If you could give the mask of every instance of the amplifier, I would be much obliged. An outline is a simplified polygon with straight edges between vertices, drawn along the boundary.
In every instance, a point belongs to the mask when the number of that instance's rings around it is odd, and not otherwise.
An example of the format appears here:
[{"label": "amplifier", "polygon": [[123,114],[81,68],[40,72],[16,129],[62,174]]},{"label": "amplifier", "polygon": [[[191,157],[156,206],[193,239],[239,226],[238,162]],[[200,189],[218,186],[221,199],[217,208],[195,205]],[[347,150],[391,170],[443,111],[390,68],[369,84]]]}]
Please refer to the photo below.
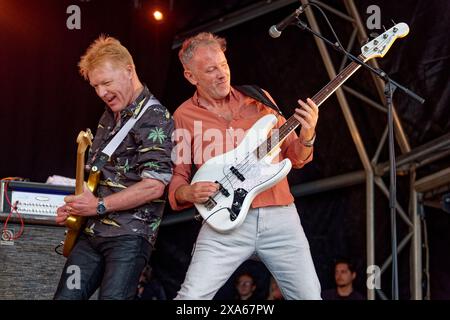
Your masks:
[{"label": "amplifier", "polygon": [[[52,299],[65,263],[66,258],[56,252],[56,248],[60,246],[65,237],[65,226],[55,225],[56,208],[64,203],[64,197],[69,194],[74,194],[76,188],[69,186],[64,186],[41,183],[17,181],[1,180],[0,212],[0,224],[2,236],[0,240],[0,300],[23,299],[29,300]],[[16,213],[13,214],[6,228],[2,222],[6,219],[11,209],[6,198],[6,194],[11,204],[17,203],[18,211],[23,218],[24,226],[23,233],[16,239],[11,240],[22,228]],[[3,231],[9,238],[3,238]]]},{"label": "amplifier", "polygon": [[[25,230],[21,237],[13,241],[0,241],[0,263],[1,267],[0,276],[0,300],[31,300],[52,299],[57,287],[58,282],[66,260],[65,257],[56,253],[55,249],[64,238],[65,227],[57,226],[30,224],[25,224]],[[14,223],[8,223],[8,230],[13,234],[17,233],[20,228],[20,224]]]},{"label": "amplifier", "polygon": [[[0,188],[1,193],[0,202],[0,210],[4,213],[0,213],[0,217],[6,217],[11,210],[11,208],[5,196],[7,196],[11,204],[17,203],[17,210],[25,221],[33,223],[53,224],[56,216],[56,211],[58,207],[64,204],[64,196],[75,193],[75,188],[71,186],[63,186],[32,182],[14,181],[10,181],[2,180]],[[15,220],[18,216],[13,214],[12,220]]]}]

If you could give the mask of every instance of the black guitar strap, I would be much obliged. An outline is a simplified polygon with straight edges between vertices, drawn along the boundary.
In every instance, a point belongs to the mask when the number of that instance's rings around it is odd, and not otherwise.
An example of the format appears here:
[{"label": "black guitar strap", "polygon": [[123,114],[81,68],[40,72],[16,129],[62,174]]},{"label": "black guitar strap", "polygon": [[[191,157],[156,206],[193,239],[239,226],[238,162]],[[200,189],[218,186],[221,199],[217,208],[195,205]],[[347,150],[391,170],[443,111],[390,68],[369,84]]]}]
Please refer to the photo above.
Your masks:
[{"label": "black guitar strap", "polygon": [[259,86],[255,85],[242,85],[240,86],[234,86],[235,90],[236,89],[247,96],[248,96],[260,102],[276,111],[282,116],[283,116],[282,112],[281,111],[276,104],[273,103],[266,94]]}]

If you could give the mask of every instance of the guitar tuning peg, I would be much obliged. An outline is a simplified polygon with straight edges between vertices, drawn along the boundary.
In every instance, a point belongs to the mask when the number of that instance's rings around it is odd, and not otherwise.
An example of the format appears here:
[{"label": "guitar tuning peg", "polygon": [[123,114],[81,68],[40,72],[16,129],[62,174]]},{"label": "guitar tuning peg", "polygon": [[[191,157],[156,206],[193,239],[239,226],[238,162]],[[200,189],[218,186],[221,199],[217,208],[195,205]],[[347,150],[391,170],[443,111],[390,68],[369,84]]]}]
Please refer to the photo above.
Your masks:
[{"label": "guitar tuning peg", "polygon": [[[393,32],[396,33],[398,30],[398,28],[396,27],[393,28]],[[397,25],[396,24],[394,20],[392,19],[390,20],[393,22],[394,26]]]},{"label": "guitar tuning peg", "polygon": [[369,36],[373,38],[375,38],[379,36],[379,34],[375,32],[372,32],[372,34],[371,32]]},{"label": "guitar tuning peg", "polygon": [[383,33],[383,39],[387,39],[388,37],[387,33],[386,32],[387,31],[384,25],[383,24],[383,28],[385,32]]}]

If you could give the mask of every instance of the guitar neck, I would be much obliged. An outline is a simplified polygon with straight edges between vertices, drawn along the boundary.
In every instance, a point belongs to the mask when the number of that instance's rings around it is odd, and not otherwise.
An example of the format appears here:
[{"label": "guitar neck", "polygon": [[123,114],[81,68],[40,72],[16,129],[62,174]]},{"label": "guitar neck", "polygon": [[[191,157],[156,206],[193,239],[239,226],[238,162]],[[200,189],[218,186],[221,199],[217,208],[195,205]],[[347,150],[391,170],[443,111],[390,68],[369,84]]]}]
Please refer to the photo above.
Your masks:
[{"label": "guitar neck", "polygon": [[79,153],[78,151],[77,155],[76,172],[76,177],[75,194],[77,195],[82,193],[83,191],[84,177],[85,157],[85,153],[83,152]]},{"label": "guitar neck", "polygon": [[[300,122],[293,116],[292,116],[276,131],[263,143],[256,150],[258,158],[262,158],[269,153],[274,149],[280,145],[286,137],[300,125]],[[332,80],[313,97],[311,99],[318,107],[332,94],[354,73],[362,66],[352,61],[346,68],[345,68]],[[364,60],[364,56],[360,55],[358,58],[361,60]]]}]

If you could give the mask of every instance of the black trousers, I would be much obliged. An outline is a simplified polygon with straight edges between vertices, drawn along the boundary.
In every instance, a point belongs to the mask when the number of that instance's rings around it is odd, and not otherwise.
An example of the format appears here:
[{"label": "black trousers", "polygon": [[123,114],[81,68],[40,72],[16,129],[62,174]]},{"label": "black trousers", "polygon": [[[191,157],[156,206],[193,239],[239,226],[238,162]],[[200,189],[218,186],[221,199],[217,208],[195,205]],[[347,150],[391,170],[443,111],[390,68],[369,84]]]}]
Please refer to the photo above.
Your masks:
[{"label": "black trousers", "polygon": [[59,300],[88,300],[96,290],[100,286],[99,299],[116,299],[120,300],[131,299],[135,297],[140,276],[143,269],[149,261],[152,249],[150,243],[144,238],[140,236],[129,235],[114,237],[98,237],[81,234],[66,262],[55,294],[54,299]]}]

